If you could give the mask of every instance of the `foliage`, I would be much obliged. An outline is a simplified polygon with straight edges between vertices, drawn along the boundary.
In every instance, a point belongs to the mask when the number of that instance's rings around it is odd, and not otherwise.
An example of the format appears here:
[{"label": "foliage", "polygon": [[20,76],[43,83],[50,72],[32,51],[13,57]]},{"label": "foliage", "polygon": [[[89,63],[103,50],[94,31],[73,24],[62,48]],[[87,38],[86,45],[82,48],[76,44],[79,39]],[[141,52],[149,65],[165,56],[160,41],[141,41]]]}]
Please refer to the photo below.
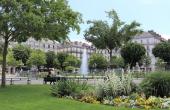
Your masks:
[{"label": "foliage", "polygon": [[8,50],[7,61],[7,65],[10,66],[17,66],[21,64],[23,63],[21,61],[17,61],[14,57],[14,54],[12,50]]},{"label": "foliage", "polygon": [[21,60],[24,65],[26,65],[26,63],[29,58],[31,53],[31,49],[28,47],[20,44],[20,45],[15,46],[12,50],[13,52],[14,57],[17,61]]},{"label": "foliage", "polygon": [[32,51],[31,55],[28,60],[27,64],[30,66],[35,66],[39,67],[44,65],[46,62],[46,57],[44,52],[40,50],[34,50],[36,51]]},{"label": "foliage", "polygon": [[68,80],[64,81],[60,81],[56,83],[56,84],[52,86],[51,91],[52,95],[57,96],[55,97],[60,97],[71,96],[75,98],[79,96],[80,95],[82,91],[84,91],[88,90],[88,86],[86,82],[82,83],[77,82],[73,80]]},{"label": "foliage", "polygon": [[2,60],[3,60],[2,56],[0,54],[0,66],[2,64]]},{"label": "foliage", "polygon": [[125,66],[124,61],[125,60],[121,57],[113,56],[111,59],[111,65],[116,68],[123,68]]},{"label": "foliage", "polygon": [[66,71],[70,73],[74,71],[75,67],[71,66],[67,66],[65,69]]},{"label": "foliage", "polygon": [[56,54],[52,51],[50,51],[46,53],[46,67],[48,68],[52,68],[56,67],[58,62]]},{"label": "foliage", "polygon": [[142,58],[141,62],[143,65],[147,67],[148,66],[151,64],[151,60],[150,56],[146,56],[146,55]]},{"label": "foliage", "polygon": [[170,73],[168,72],[158,72],[160,71],[152,73],[151,73],[147,76],[145,78],[142,82],[141,85],[141,87],[144,93],[148,96],[160,96],[158,97],[170,96]]},{"label": "foliage", "polygon": [[87,96],[83,96],[80,100],[82,102],[90,103],[95,104],[100,104],[100,102],[96,100],[98,99],[94,96],[89,96],[91,95]]},{"label": "foliage", "polygon": [[5,77],[6,59],[8,46],[11,41],[15,41],[20,42],[26,41],[29,37],[34,37],[35,39],[48,38],[52,40],[62,41],[68,38],[67,34],[68,35],[70,31],[70,29],[75,30],[78,32],[80,31],[79,25],[82,21],[81,16],[78,12],[73,11],[68,5],[67,1],[65,0],[35,0],[0,0],[0,36],[3,38],[4,42],[3,51],[2,82],[2,87],[5,87]]},{"label": "foliage", "polygon": [[146,51],[144,47],[140,44],[130,42],[130,43],[125,44],[122,48],[121,51],[121,56],[122,56],[124,60],[126,65],[129,64],[131,68],[136,65],[136,63],[140,61],[143,57],[144,56]]},{"label": "foliage", "polygon": [[3,43],[0,37],[0,55],[2,55],[3,51]]},{"label": "foliage", "polygon": [[99,54],[92,54],[89,59],[89,64],[90,68],[102,69],[106,69],[108,65],[108,63],[106,57],[105,59],[103,55]]},{"label": "foliage", "polygon": [[76,67],[80,67],[80,59],[79,59],[76,57],[72,55],[68,55],[65,60],[66,63],[67,61],[68,65],[69,66]]},{"label": "foliage", "polygon": [[58,52],[57,57],[59,65],[59,67],[62,69],[60,70],[64,70],[66,66],[66,62],[65,62],[68,55],[67,53],[59,53]]},{"label": "foliage", "polygon": [[133,95],[129,96],[122,96],[115,98],[112,102],[114,106],[121,107],[139,108],[146,109],[144,110],[163,109],[169,109],[170,107],[170,102],[169,104],[170,99],[168,98],[164,98],[164,99],[159,97],[151,96],[148,98],[144,97],[146,96],[138,95]]},{"label": "foliage", "polygon": [[107,75],[105,79],[106,80],[97,85],[96,90],[96,95],[99,100],[103,100],[105,98],[114,98],[121,95],[129,95],[132,91],[132,78],[130,74],[124,75],[123,75],[120,77],[118,76],[114,73],[111,74],[111,73]]},{"label": "foliage", "polygon": [[162,59],[158,58],[156,64],[155,63],[156,69],[161,70],[165,70],[166,63],[165,65],[165,63]]},{"label": "foliage", "polygon": [[170,42],[162,42],[158,44],[153,48],[153,50],[152,51],[155,57],[159,57],[159,58],[164,60],[165,62],[170,63]]},{"label": "foliage", "polygon": [[95,46],[100,49],[107,49],[110,55],[110,59],[111,61],[112,53],[112,52],[115,48],[115,50],[121,47],[121,45],[128,41],[132,39],[132,37],[139,33],[141,33],[141,30],[137,28],[141,25],[135,21],[129,24],[126,24],[120,20],[115,10],[111,10],[113,11],[107,12],[108,16],[112,21],[112,25],[110,26],[108,22],[99,20],[92,21],[88,21],[88,24],[92,24],[90,28],[89,29],[85,31],[85,39],[90,42]]}]

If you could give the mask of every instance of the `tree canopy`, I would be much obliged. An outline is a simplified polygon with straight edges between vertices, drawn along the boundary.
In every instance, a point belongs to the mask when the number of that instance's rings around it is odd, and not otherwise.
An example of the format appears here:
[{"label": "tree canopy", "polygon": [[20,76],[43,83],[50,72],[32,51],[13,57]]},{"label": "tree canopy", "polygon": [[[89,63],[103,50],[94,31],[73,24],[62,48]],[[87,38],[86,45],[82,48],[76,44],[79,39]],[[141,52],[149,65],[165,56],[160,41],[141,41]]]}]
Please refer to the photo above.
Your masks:
[{"label": "tree canopy", "polygon": [[29,58],[31,53],[31,49],[29,47],[22,45],[17,45],[12,49],[14,57],[17,61],[21,60],[24,65],[26,65],[26,63]]},{"label": "tree canopy", "polygon": [[146,51],[143,45],[136,43],[128,42],[130,43],[128,43],[122,47],[121,52],[121,56],[122,56],[124,60],[126,65],[129,64],[131,68],[136,65],[136,63],[140,61],[143,57],[144,56],[145,56]]},{"label": "tree canopy", "polygon": [[98,69],[106,69],[108,65],[107,59],[105,58],[103,58],[105,57],[100,54],[92,54],[89,59],[89,67],[95,69],[95,68]]},{"label": "tree canopy", "polygon": [[117,11],[111,10],[113,11],[107,12],[108,17],[112,20],[112,24],[110,26],[108,22],[100,20],[88,21],[88,24],[92,24],[89,28],[89,29],[85,31],[85,35],[84,35],[86,40],[90,42],[95,46],[100,49],[107,49],[110,55],[110,60],[111,62],[112,52],[114,50],[115,48],[115,50],[119,48],[126,42],[127,42],[132,39],[133,36],[142,32],[140,28],[139,30],[138,27],[141,25],[135,21],[129,24],[126,24],[120,20],[116,12]]},{"label": "tree canopy", "polygon": [[39,68],[41,66],[45,65],[46,63],[46,56],[44,52],[40,50],[36,50],[32,51],[31,55],[28,60],[27,63],[29,66],[35,66]]},{"label": "tree canopy", "polygon": [[59,65],[59,66],[61,69],[63,71],[67,65],[66,62],[65,62],[68,55],[67,53],[61,53],[63,52],[59,53],[58,52],[57,57]]},{"label": "tree canopy", "polygon": [[57,55],[54,53],[56,52],[50,51],[46,53],[46,67],[49,68],[56,68],[58,61],[57,63],[58,59],[57,61]]},{"label": "tree canopy", "polygon": [[21,60],[17,60],[14,58],[14,54],[12,50],[9,49],[8,51],[7,60],[7,65],[10,66],[17,66],[22,64]]},{"label": "tree canopy", "polygon": [[113,56],[111,60],[111,66],[115,68],[123,68],[125,66],[124,61],[124,59],[120,56],[121,57],[115,56]]},{"label": "tree canopy", "polygon": [[162,59],[169,64],[170,64],[170,42],[162,42],[158,44],[153,48],[153,50],[152,51],[155,57],[160,57],[158,58]]},{"label": "tree canopy", "polygon": [[61,41],[66,39],[69,37],[67,36],[70,31],[70,29],[75,30],[78,32],[80,31],[79,25],[82,21],[81,16],[78,12],[73,11],[68,4],[66,0],[0,0],[0,37],[2,37],[4,41],[3,52],[2,74],[2,87],[5,87],[5,78],[6,62],[7,50],[9,42],[14,41],[21,42],[25,41],[30,37],[32,37],[36,39],[47,38],[53,40]]},{"label": "tree canopy", "polygon": [[68,55],[66,59],[65,58],[65,62],[69,63],[68,64],[68,66],[76,67],[80,67],[80,61],[81,63],[80,59],[79,59],[73,55]]}]

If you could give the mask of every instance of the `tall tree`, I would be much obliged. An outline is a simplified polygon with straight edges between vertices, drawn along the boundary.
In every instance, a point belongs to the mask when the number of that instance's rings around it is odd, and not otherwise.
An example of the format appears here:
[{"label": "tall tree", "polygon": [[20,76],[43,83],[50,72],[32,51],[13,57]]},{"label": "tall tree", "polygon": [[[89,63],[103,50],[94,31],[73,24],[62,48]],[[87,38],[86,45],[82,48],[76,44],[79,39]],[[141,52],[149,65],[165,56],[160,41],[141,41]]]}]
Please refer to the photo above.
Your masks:
[{"label": "tall tree", "polygon": [[145,55],[146,51],[143,45],[136,43],[128,42],[130,43],[128,43],[122,47],[121,51],[121,55],[123,58],[126,65],[128,65],[129,64],[131,68],[136,65],[136,63],[140,61],[141,59],[142,61],[142,59]]},{"label": "tall tree", "polygon": [[22,45],[18,45],[16,46],[12,49],[14,58],[18,61],[21,60],[24,65],[26,65],[26,63],[29,58],[31,53],[31,49],[29,47]]},{"label": "tall tree", "polygon": [[88,21],[89,24],[92,24],[90,28],[89,29],[85,31],[85,35],[84,35],[86,40],[90,42],[95,46],[100,49],[107,49],[109,54],[110,54],[110,62],[111,60],[112,55],[114,48],[115,50],[119,48],[120,48],[121,45],[128,41],[132,39],[132,37],[141,32],[143,31],[137,28],[141,25],[140,24],[134,21],[132,23],[128,24],[126,24],[120,20],[117,14],[113,9],[112,11],[108,12],[107,11],[108,16],[112,21],[112,25],[109,25],[109,23],[105,21],[99,20],[92,21]]},{"label": "tall tree", "polygon": [[61,41],[68,38],[67,36],[71,29],[75,30],[79,32],[80,28],[79,27],[79,23],[81,23],[81,17],[79,13],[78,12],[74,12],[68,5],[67,1],[65,0],[0,0],[0,37],[2,37],[4,41],[3,52],[2,74],[2,82],[1,86],[5,88],[5,75],[6,63],[7,49],[10,41],[16,41],[20,42],[25,41],[30,37],[34,37],[35,39],[48,38],[52,40],[56,40]]}]

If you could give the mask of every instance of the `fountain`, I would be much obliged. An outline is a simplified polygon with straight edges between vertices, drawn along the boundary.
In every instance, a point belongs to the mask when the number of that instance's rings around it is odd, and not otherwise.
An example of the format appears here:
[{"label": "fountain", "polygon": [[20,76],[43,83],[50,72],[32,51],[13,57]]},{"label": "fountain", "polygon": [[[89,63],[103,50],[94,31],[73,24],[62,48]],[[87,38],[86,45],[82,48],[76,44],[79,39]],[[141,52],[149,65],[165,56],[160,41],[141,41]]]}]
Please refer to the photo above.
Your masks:
[{"label": "fountain", "polygon": [[88,74],[88,58],[86,49],[83,50],[83,51],[81,64],[80,71],[80,73],[84,76]]}]

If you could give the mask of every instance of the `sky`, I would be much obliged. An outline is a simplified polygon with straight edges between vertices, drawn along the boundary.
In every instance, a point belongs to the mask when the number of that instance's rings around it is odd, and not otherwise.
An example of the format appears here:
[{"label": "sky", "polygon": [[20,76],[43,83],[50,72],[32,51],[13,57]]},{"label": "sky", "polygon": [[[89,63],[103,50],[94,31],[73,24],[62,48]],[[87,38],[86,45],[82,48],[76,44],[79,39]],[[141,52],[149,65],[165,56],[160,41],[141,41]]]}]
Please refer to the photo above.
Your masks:
[{"label": "sky", "polygon": [[86,24],[86,21],[89,20],[102,20],[109,21],[105,12],[107,11],[111,11],[113,9],[117,12],[121,20],[127,23],[129,23],[135,20],[141,24],[141,29],[145,30],[143,31],[153,30],[158,33],[162,35],[162,37],[166,38],[167,39],[169,38],[170,40],[170,0],[68,0],[69,4],[74,11],[77,11],[81,13],[84,21],[84,22],[85,23],[80,25],[81,29],[80,35],[79,33],[78,36],[76,32],[72,32],[69,34],[69,38],[73,41],[78,41],[76,40],[85,41],[83,36],[86,29],[88,29],[89,25]]}]

